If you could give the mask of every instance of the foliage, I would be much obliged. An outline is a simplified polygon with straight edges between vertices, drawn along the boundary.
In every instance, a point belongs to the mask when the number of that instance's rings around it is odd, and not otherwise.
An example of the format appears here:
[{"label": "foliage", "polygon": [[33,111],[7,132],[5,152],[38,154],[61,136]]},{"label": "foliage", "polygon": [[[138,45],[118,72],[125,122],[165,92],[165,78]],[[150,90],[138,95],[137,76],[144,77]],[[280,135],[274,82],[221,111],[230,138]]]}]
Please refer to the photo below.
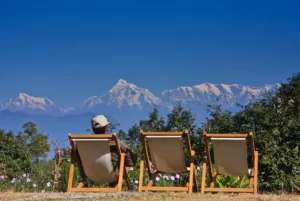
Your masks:
[{"label": "foliage", "polygon": [[33,160],[37,162],[38,161],[41,159],[45,159],[50,148],[50,146],[48,143],[48,136],[45,135],[44,132],[40,133],[38,131],[36,124],[35,124],[31,122],[28,122],[23,125],[24,131],[23,133],[21,132],[18,133],[16,137],[21,142],[26,143],[33,157]]},{"label": "foliage", "polygon": [[30,172],[32,169],[31,156],[32,158],[29,148],[23,143],[18,141],[11,131],[6,133],[2,130],[0,130],[0,165],[1,163],[0,175],[5,177],[6,179],[10,180],[26,173]]},{"label": "foliage", "polygon": [[5,175],[1,175],[1,182],[2,188],[12,188],[16,191],[44,191],[51,190],[52,182],[51,178],[52,176],[51,172],[52,168],[51,161],[48,161],[45,159],[49,150],[48,137],[43,133],[39,133],[35,124],[31,122],[28,122],[23,125],[24,133],[20,132],[15,136],[12,132],[5,133],[1,131],[0,149],[1,155],[0,157],[1,163],[5,164]]},{"label": "foliage", "polygon": [[249,180],[248,176],[236,177],[230,176],[218,175],[218,177],[216,179],[216,185],[217,187],[226,188],[230,187],[235,188],[245,188],[249,186],[249,184],[250,180]]}]

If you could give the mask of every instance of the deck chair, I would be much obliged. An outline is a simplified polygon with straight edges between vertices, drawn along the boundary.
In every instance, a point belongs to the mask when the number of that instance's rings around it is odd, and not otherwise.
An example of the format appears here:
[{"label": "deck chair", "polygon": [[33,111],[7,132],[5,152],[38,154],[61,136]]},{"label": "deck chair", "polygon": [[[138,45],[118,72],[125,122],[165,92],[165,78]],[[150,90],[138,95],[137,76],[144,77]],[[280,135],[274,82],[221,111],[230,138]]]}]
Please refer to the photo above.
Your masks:
[{"label": "deck chair", "polygon": [[[69,134],[68,136],[72,148],[71,155],[71,161],[69,173],[69,178],[68,183],[67,192],[122,192],[123,177],[125,177],[128,189],[130,189],[130,187],[127,174],[127,170],[124,166],[125,162],[125,154],[121,152],[118,139],[115,134]],[[116,180],[116,178],[111,161],[110,145],[116,145],[118,154],[120,158],[119,174],[118,183],[115,188],[92,188],[86,187],[86,183],[85,179],[87,178],[94,182],[98,184],[106,184],[112,182]],[[78,165],[82,179],[83,179],[76,188],[73,188],[73,180],[74,166],[75,162]]]},{"label": "deck chair", "polygon": [[[194,162],[195,152],[191,148],[190,139],[188,131],[182,132],[144,132],[142,129],[140,132],[140,138],[143,147],[143,151],[140,163],[139,185],[138,192],[146,191],[185,191],[191,193],[194,187],[195,191],[197,191],[197,186],[195,172],[195,167]],[[155,179],[158,173],[167,173],[174,174],[189,173],[189,180],[185,187],[159,187],[155,186]],[[149,181],[147,186],[143,186],[144,169],[144,165],[145,161],[149,176]],[[190,164],[189,166],[190,170],[187,169],[185,161],[184,148],[184,143],[186,147]],[[153,167],[154,165],[155,170],[152,170],[150,162],[151,160]]]},{"label": "deck chair", "polygon": [[[258,190],[258,151],[255,151],[254,136],[252,132],[248,134],[215,134],[209,133],[204,132],[204,141],[205,147],[204,156],[204,160],[202,168],[202,174],[201,193],[208,192],[221,192],[244,193],[250,193],[257,194]],[[241,176],[248,175],[250,178],[249,188],[219,188],[215,187],[216,179],[218,175],[235,176]],[[249,168],[247,158],[247,139],[249,140],[250,144],[253,166],[250,170]],[[213,148],[215,171],[213,169],[209,146],[210,142]],[[206,174],[207,170],[207,164],[210,181],[210,187],[205,187]],[[248,172],[251,171],[251,174]]]}]

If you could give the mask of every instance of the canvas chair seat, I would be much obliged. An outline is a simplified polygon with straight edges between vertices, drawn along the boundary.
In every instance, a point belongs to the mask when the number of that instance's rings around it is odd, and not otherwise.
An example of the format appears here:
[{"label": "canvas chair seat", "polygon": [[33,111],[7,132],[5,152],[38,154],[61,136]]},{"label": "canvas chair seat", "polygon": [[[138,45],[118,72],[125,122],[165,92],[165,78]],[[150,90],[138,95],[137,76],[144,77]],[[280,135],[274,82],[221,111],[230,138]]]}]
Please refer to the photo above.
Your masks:
[{"label": "canvas chair seat", "polygon": [[212,144],[214,148],[214,156],[216,172],[217,174],[229,176],[241,176],[248,175],[247,149],[247,143],[245,138],[211,138]]},{"label": "canvas chair seat", "polygon": [[[215,134],[209,133],[204,132],[204,139],[205,147],[204,156],[205,154],[204,161],[202,167],[202,176],[201,193],[208,192],[233,192],[248,193],[252,193],[256,194],[258,190],[258,153],[255,149],[254,142],[254,137],[252,133],[246,134]],[[218,175],[233,176],[242,176],[246,175],[250,176],[250,183],[248,188],[216,188],[215,185],[216,179]],[[251,150],[253,166],[250,170],[247,158],[247,139],[249,139]],[[207,166],[208,164],[208,170],[210,181],[210,186],[208,187],[205,186]],[[213,149],[215,170],[213,170],[213,166],[211,158],[210,147],[210,141]]]},{"label": "canvas chair seat", "polygon": [[[126,179],[128,190],[129,188],[129,183],[127,175],[127,171],[125,167],[125,154],[121,152],[118,139],[116,135],[108,134],[69,134],[69,139],[72,147],[71,160],[70,170],[69,175],[68,188],[67,192],[120,192],[122,189],[123,177],[127,178]],[[117,180],[118,182],[117,186],[112,188],[94,188],[82,187],[87,183],[83,183],[87,181],[81,181],[77,188],[73,188],[73,179],[74,165],[76,162],[79,167],[82,179],[87,178],[99,185],[113,182]],[[120,161],[119,167],[119,178],[116,177],[112,164],[111,159],[110,145],[116,145]]]},{"label": "canvas chair seat", "polygon": [[180,138],[176,137],[170,138],[156,138],[146,137],[148,141],[149,149],[151,157],[151,161],[156,170],[166,173],[182,173],[187,171],[186,164],[185,165],[184,147],[182,138],[179,136]]},{"label": "canvas chair seat", "polygon": [[[146,132],[140,131],[141,141],[143,145],[143,154],[140,163],[139,192],[144,191],[185,191],[191,193],[194,187],[197,192],[197,187],[195,175],[194,155],[195,153],[191,148],[189,136],[188,131],[182,132]],[[189,172],[189,181],[185,187],[155,187],[155,178],[158,173],[176,174],[183,173]],[[150,178],[147,186],[143,186],[144,168],[144,164],[145,160],[148,171],[149,177]],[[187,149],[188,157],[190,162],[189,165],[190,170],[187,170],[184,152],[185,148]],[[155,171],[152,171],[150,160],[154,167]]]},{"label": "canvas chair seat", "polygon": [[84,141],[76,140],[76,143],[79,155],[81,159],[82,165],[85,173],[88,178],[96,183],[101,184],[109,183],[114,181],[117,179],[115,175],[111,161],[111,155],[108,140],[102,141]]}]

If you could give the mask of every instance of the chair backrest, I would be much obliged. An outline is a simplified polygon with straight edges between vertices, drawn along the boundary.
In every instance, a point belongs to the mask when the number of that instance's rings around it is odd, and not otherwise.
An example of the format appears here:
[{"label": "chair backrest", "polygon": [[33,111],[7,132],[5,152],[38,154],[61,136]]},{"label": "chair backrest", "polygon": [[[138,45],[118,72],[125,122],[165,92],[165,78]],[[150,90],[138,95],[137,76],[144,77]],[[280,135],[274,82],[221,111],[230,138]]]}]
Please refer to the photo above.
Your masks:
[{"label": "chair backrest", "polygon": [[247,175],[248,173],[247,151],[246,140],[245,138],[211,138],[211,139],[213,146],[215,166],[218,175],[219,174],[230,176],[240,176]]},{"label": "chair backrest", "polygon": [[[249,169],[247,157],[247,138],[251,137],[250,138],[251,146],[253,152],[254,150],[254,146],[253,135],[243,134],[208,134],[204,133],[205,138],[206,150],[208,150],[209,146],[209,141],[211,141],[213,149],[214,158],[214,162],[217,174],[229,176],[241,176],[249,174],[248,168]],[[210,159],[210,152],[206,151],[209,161]],[[254,156],[254,151],[253,154]]]},{"label": "chair backrest", "polygon": [[[187,171],[185,160],[184,149],[184,135],[188,135],[188,133],[180,132],[145,132],[141,131],[143,142],[144,149],[149,159],[152,163],[155,169],[161,172],[168,173],[181,173]],[[188,144],[190,142],[185,142]],[[148,149],[147,144],[149,148],[149,152]]]},{"label": "chair backrest", "polygon": [[110,145],[113,140],[117,143],[115,138],[111,135],[99,135],[89,134],[83,135],[77,134],[69,135],[70,139],[75,145],[79,155],[82,165],[84,171],[87,177],[91,180],[99,184],[103,184],[112,182],[116,180],[114,170],[111,162],[111,158]]}]

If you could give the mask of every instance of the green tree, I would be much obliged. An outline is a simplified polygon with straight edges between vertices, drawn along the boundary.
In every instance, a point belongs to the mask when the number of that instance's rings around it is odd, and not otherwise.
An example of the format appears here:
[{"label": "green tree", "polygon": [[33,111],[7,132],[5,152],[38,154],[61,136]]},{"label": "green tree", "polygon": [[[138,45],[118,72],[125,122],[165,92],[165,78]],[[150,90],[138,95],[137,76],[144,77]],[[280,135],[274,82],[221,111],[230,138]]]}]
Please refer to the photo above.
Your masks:
[{"label": "green tree", "polygon": [[155,107],[152,112],[149,113],[148,118],[147,120],[141,120],[139,123],[140,130],[141,129],[145,131],[153,131],[157,132],[164,131],[165,129],[165,123],[164,118],[159,115],[159,111],[157,107]]},{"label": "green tree", "polygon": [[0,167],[0,172],[4,173],[10,180],[24,174],[24,173],[28,173],[31,172],[32,167],[32,163],[31,162],[32,156],[29,149],[26,145],[25,143],[21,142],[16,138],[12,132],[8,132],[6,133],[2,130],[0,130],[0,162],[3,166]]},{"label": "green tree", "polygon": [[45,159],[50,149],[50,146],[48,142],[48,137],[44,132],[40,133],[39,132],[35,123],[31,122],[26,122],[23,126],[24,131],[17,134],[17,139],[26,143],[33,157],[33,161],[37,162],[41,159]]}]

